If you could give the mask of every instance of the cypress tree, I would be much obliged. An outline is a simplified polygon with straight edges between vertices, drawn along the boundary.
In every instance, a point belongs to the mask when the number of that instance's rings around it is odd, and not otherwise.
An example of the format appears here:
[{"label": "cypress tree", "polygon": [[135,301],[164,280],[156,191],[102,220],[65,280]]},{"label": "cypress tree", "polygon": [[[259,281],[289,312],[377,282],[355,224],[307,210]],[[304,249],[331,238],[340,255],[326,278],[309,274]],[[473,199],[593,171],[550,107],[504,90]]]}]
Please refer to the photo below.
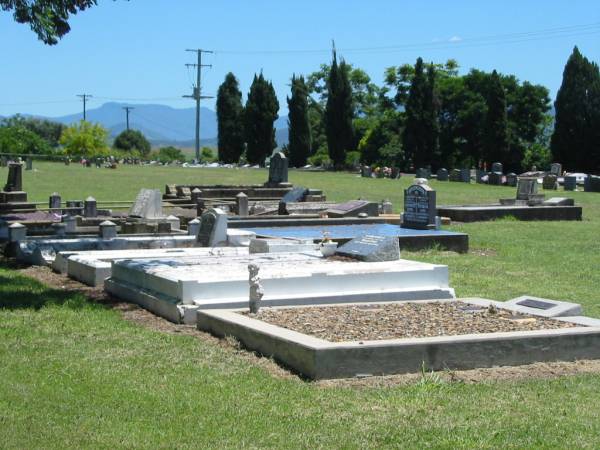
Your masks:
[{"label": "cypress tree", "polygon": [[244,112],[241,100],[242,95],[239,89],[238,81],[232,72],[226,75],[224,82],[219,86],[217,97],[218,143],[218,156],[220,161],[224,163],[237,163],[244,150],[244,135],[243,114]]},{"label": "cypress tree", "polygon": [[436,91],[436,74],[434,64],[429,64],[427,71],[427,85],[425,93],[423,109],[424,113],[423,127],[424,136],[425,140],[424,159],[425,164],[433,166],[437,168],[441,156],[439,149],[439,136],[440,132],[439,119],[439,110],[440,106]]},{"label": "cypress tree", "polygon": [[589,111],[585,111],[588,104],[588,90],[592,83],[593,71],[589,68],[592,66],[586,58],[582,56],[577,47],[575,47],[564,68],[562,84],[558,91],[555,103],[555,126],[551,141],[551,149],[554,159],[562,163],[564,167],[573,170],[578,169],[582,170],[587,166],[586,151],[589,147],[586,137],[589,133],[589,125],[587,121]]},{"label": "cypress tree", "polygon": [[427,131],[424,124],[424,118],[426,114],[424,110],[424,106],[427,101],[428,83],[423,70],[423,60],[419,57],[416,62],[414,74],[409,91],[405,109],[406,121],[403,136],[403,146],[405,154],[405,158],[413,164],[415,169],[422,167],[427,163]]},{"label": "cypress tree", "polygon": [[346,152],[353,150],[354,138],[353,116],[354,116],[352,96],[352,91],[348,76],[349,66],[342,60],[338,67],[336,53],[334,49],[333,54],[333,59],[327,82],[328,96],[324,115],[329,156],[332,160],[336,168],[340,168],[344,165]]},{"label": "cypress tree", "polygon": [[588,132],[586,136],[586,154],[589,160],[587,167],[592,173],[600,174],[600,70],[596,64],[592,64],[591,70],[593,79],[588,90],[587,115],[588,113]]},{"label": "cypress tree", "polygon": [[289,142],[288,147],[291,167],[301,167],[306,165],[311,149],[311,132],[308,111],[308,90],[303,77],[301,76],[297,78],[293,74],[291,86],[291,97],[287,98],[289,112],[288,119]]},{"label": "cypress tree", "polygon": [[255,75],[248,96],[246,104],[244,117],[247,148],[246,156],[249,163],[264,165],[265,159],[270,156],[276,147],[274,122],[278,117],[279,104],[273,87],[271,82],[266,81],[262,73],[258,76]]},{"label": "cypress tree", "polygon": [[509,148],[508,139],[508,126],[506,106],[506,97],[502,81],[495,69],[489,79],[489,84],[486,97],[487,111],[484,126],[484,133],[483,138],[484,146],[484,157],[490,164],[494,162],[506,162],[508,159]]}]

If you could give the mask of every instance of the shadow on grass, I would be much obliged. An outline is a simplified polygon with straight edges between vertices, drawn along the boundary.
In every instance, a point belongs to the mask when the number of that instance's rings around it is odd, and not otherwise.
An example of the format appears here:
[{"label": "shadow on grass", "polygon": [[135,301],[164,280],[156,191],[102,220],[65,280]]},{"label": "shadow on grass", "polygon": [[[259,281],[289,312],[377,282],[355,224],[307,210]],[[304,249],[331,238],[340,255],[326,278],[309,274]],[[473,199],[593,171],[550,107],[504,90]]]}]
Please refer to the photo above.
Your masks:
[{"label": "shadow on grass", "polygon": [[[19,274],[12,276],[7,276],[0,273],[0,309],[20,309],[29,308],[37,310],[49,305],[65,306],[72,309],[93,308],[102,308],[105,307],[87,299],[83,293],[75,291],[56,289],[47,286],[38,281]],[[0,269],[14,269],[14,265],[5,263],[0,263]]]}]

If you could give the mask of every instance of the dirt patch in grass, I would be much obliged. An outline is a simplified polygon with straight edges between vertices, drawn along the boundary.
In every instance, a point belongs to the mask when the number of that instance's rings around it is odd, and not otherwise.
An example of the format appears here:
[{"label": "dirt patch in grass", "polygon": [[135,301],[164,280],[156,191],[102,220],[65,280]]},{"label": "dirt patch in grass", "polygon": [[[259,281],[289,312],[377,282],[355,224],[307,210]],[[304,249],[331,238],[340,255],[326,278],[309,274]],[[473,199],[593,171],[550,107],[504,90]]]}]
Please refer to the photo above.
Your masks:
[{"label": "dirt patch in grass", "polygon": [[[108,295],[100,288],[88,287],[61,274],[54,273],[49,267],[31,267],[25,268],[13,267],[21,274],[37,280],[55,289],[62,289],[82,293],[91,301],[97,302],[119,311],[123,318],[146,328],[160,332],[193,336],[211,345],[216,345],[244,359],[249,363],[262,368],[273,376],[290,379],[300,379],[297,375],[282,367],[271,359],[243,349],[234,338],[220,339],[198,330],[194,326],[172,323],[145,310],[134,304],[123,302]],[[460,371],[441,371],[434,374],[422,373],[320,381],[312,383],[321,388],[338,387],[371,388],[410,385],[429,380],[444,383],[474,383],[504,381],[513,381],[537,379],[549,379],[565,376],[584,374],[600,374],[600,360],[582,360],[574,362],[537,363],[523,366],[508,366]]]},{"label": "dirt patch in grass", "polygon": [[483,248],[476,248],[470,250],[469,253],[477,256],[488,257],[492,257],[497,255],[497,251],[495,249]]}]

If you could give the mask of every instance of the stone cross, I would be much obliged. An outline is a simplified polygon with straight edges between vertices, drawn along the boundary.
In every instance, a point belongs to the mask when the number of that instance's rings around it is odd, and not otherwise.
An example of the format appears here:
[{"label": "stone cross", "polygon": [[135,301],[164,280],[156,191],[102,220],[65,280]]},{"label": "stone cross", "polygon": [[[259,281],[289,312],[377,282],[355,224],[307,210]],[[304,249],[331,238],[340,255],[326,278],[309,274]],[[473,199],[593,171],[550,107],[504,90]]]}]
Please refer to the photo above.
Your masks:
[{"label": "stone cross", "polygon": [[268,184],[273,184],[288,183],[288,165],[289,163],[287,157],[281,152],[276,152],[270,159],[269,175]]},{"label": "stone cross", "polygon": [[261,301],[264,295],[264,291],[260,282],[259,271],[259,267],[255,264],[252,263],[248,265],[249,275],[249,309],[251,314],[257,314],[259,310]]}]

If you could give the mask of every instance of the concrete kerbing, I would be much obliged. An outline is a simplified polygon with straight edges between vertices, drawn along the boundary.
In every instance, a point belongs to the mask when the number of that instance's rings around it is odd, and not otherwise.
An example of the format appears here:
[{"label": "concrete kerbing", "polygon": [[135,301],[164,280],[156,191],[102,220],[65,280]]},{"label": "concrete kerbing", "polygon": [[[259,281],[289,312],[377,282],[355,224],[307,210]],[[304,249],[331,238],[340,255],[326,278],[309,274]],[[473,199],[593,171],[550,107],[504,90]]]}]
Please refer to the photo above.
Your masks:
[{"label": "concrete kerbing", "polygon": [[[197,310],[197,328],[219,336],[234,336],[247,348],[272,357],[311,379],[345,378],[363,374],[378,375],[417,372],[425,365],[428,370],[467,369],[490,367],[500,365],[518,365],[548,361],[571,361],[579,359],[600,359],[600,326],[581,326],[573,328],[418,338],[334,343],[272,325],[237,313],[240,310]],[[484,299],[465,299],[457,301],[483,306]],[[581,324],[585,321],[579,317],[570,320],[564,317],[560,320]]]}]

